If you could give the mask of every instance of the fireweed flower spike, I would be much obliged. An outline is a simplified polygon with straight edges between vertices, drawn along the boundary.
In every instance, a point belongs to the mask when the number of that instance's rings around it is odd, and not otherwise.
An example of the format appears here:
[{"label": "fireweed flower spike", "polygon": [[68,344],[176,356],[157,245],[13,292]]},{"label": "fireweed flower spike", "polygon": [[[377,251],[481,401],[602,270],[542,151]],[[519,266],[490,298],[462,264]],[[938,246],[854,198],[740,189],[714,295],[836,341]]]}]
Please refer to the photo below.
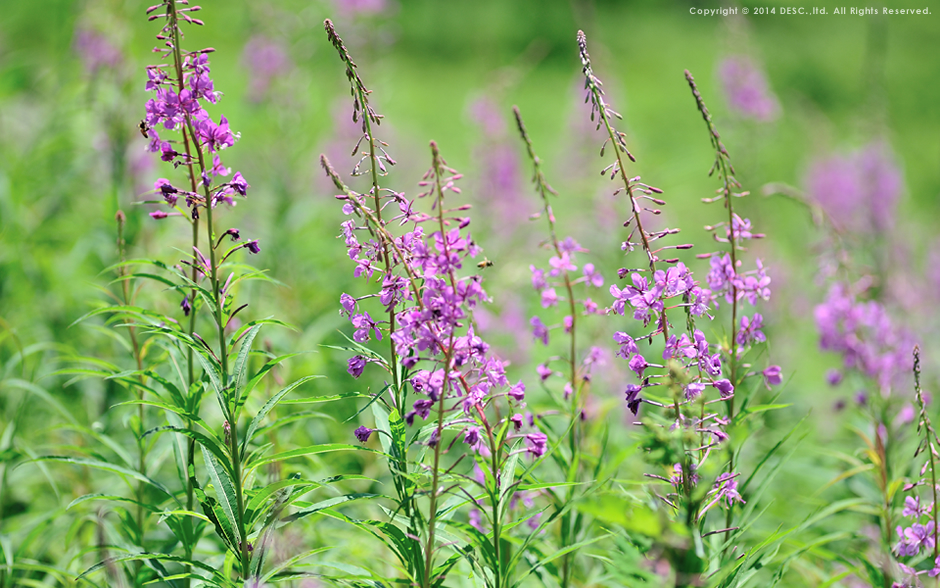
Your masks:
[{"label": "fireweed flower spike", "polygon": [[[541,202],[542,211],[530,218],[546,217],[548,236],[545,245],[554,254],[548,261],[549,271],[530,265],[533,286],[540,295],[543,307],[553,306],[559,299],[565,303],[566,313],[561,322],[564,334],[568,336],[568,357],[560,359],[566,363],[565,383],[560,405],[568,414],[568,456],[557,455],[556,459],[569,460],[564,468],[570,477],[573,466],[580,480],[583,463],[581,453],[586,427],[583,421],[584,409],[584,390],[590,381],[590,371],[593,366],[594,348],[583,359],[579,359],[577,344],[577,328],[580,316],[599,314],[597,307],[590,304],[590,295],[578,300],[574,289],[583,287],[590,294],[590,289],[603,287],[604,278],[592,263],[583,265],[582,276],[577,275],[576,254],[585,251],[571,236],[559,241],[556,231],[556,218],[550,202],[550,195],[557,195],[556,191],[549,185],[542,170],[541,161],[535,152],[518,107],[513,109],[519,132],[533,166],[533,183]],[[574,514],[567,509],[561,518],[563,547],[580,541]],[[533,337],[548,346],[549,329],[537,315],[530,320]],[[580,489],[573,486],[563,495],[550,492],[558,509],[562,510],[565,504],[572,502]],[[572,578],[573,554],[566,554],[562,561],[562,586],[568,585]],[[531,452],[540,456],[536,449],[544,449],[544,444],[535,444],[527,437]],[[542,372],[544,364],[539,366],[539,374],[543,383],[547,379]],[[556,287],[565,293],[562,299],[556,294]],[[589,473],[587,483],[594,479]]]},{"label": "fireweed flower spike", "polygon": [[[497,434],[503,424],[512,421],[512,412],[502,417],[486,414],[500,396],[507,396],[512,403],[522,404],[526,388],[520,383],[510,387],[502,361],[490,353],[488,344],[475,333],[472,320],[473,309],[488,299],[477,275],[459,276],[461,269],[474,266],[467,260],[481,252],[467,231],[470,224],[461,214],[467,207],[447,208],[445,195],[459,193],[460,174],[448,166],[432,142],[432,166],[419,184],[427,190],[417,198],[430,200],[431,215],[414,211],[408,202],[406,222],[412,229],[395,238],[369,207],[370,200],[346,187],[324,157],[320,158],[324,168],[342,193],[339,197],[352,208],[351,212],[371,223],[372,234],[388,242],[396,271],[382,276],[383,293],[377,295],[382,303],[398,307],[396,330],[389,335],[400,362],[410,376],[406,382],[417,397],[404,417],[405,424],[416,426],[423,420],[431,421],[417,441],[428,447],[432,463],[422,467],[430,479],[427,492],[430,504],[426,520],[413,510],[410,534],[422,533],[423,562],[409,573],[423,570],[415,580],[423,586],[433,585],[434,555],[438,549],[435,524],[443,496],[442,481],[450,475],[443,470],[442,458],[455,445],[444,438],[450,428],[461,426],[463,443],[490,475],[484,478],[487,492],[506,493],[496,474],[510,454],[507,438]],[[374,336],[379,339],[385,326],[377,324],[361,306],[363,301],[346,294],[341,298],[342,312],[353,320],[363,342]],[[490,500],[493,510],[488,517],[497,541],[502,524],[498,498]],[[346,245],[358,258],[362,249],[353,233],[354,225],[345,225]],[[352,375],[360,374],[365,360],[354,357],[347,368]],[[379,247],[371,247],[372,255],[378,255]]]},{"label": "fireweed flower spike", "polygon": [[[389,465],[407,527],[405,536],[416,543],[411,556],[402,553],[402,566],[413,582],[429,588],[447,568],[435,570],[435,554],[439,548],[436,527],[443,495],[442,481],[453,476],[443,470],[442,457],[455,447],[447,438],[451,427],[467,428],[460,437],[489,474],[486,489],[505,496],[497,474],[508,455],[511,438],[496,434],[513,414],[487,416],[487,410],[499,396],[521,405],[524,397],[524,385],[509,386],[502,361],[488,352],[489,346],[473,331],[472,310],[487,299],[478,275],[459,276],[461,269],[474,266],[466,261],[481,251],[468,233],[467,205],[448,208],[444,196],[461,193],[457,183],[462,176],[447,165],[432,142],[432,166],[419,185],[426,190],[417,198],[431,200],[430,213],[418,212],[403,194],[380,187],[379,180],[395,162],[372,132],[382,119],[370,105],[370,96],[345,45],[328,19],[325,23],[328,38],[344,64],[354,100],[353,120],[361,123],[362,134],[352,154],[364,148],[352,175],[369,174],[373,183],[369,194],[359,194],[347,188],[324,155],[320,163],[337,188],[347,218],[340,231],[356,276],[379,285],[378,292],[359,297],[344,293],[340,300],[341,312],[354,326],[353,340],[363,346],[373,339],[390,342],[389,359],[371,353],[367,363],[362,352],[348,362],[348,372],[357,378],[368,363],[378,363],[391,377],[392,399],[378,398],[391,425],[390,431],[378,430],[403,448],[414,442],[426,447],[431,464],[410,465],[403,454],[394,456]],[[418,511],[416,477],[423,479],[422,493],[430,499],[427,517]],[[499,546],[500,499],[489,500],[494,510],[489,519]],[[423,419],[432,421],[416,438],[395,423],[418,426]],[[377,297],[381,312],[373,312],[370,306]],[[406,402],[409,387],[418,399]],[[503,585],[497,565],[496,586]]]},{"label": "fireweed flower spike", "polygon": [[[919,443],[914,455],[915,461],[921,454],[926,454],[923,465],[920,469],[917,481],[906,484],[902,491],[911,493],[905,497],[905,506],[901,514],[906,519],[910,520],[896,526],[897,541],[893,547],[894,553],[901,558],[915,557],[926,551],[926,561],[929,567],[916,572],[916,576],[926,573],[930,578],[940,575],[940,542],[938,523],[938,501],[937,468],[940,463],[940,442],[930,420],[924,395],[920,382],[921,373],[919,348],[915,345],[913,352],[914,392],[919,412],[918,417],[917,432],[920,437]],[[917,488],[927,488],[926,495],[918,494]],[[892,533],[892,529],[886,528],[886,534]],[[926,503],[922,498],[931,501]]]},{"label": "fireweed flower spike", "polygon": [[[704,203],[722,202],[727,212],[726,220],[705,229],[712,232],[715,241],[727,245],[727,253],[717,252],[697,256],[709,258],[711,270],[708,275],[709,290],[702,290],[701,298],[713,300],[717,309],[723,299],[730,308],[730,334],[720,350],[727,367],[725,387],[730,390],[746,390],[742,383],[746,377],[762,377],[767,387],[782,383],[781,368],[772,364],[760,372],[748,372],[749,365],[743,362],[749,351],[756,345],[767,341],[763,331],[763,316],[755,312],[749,317],[743,314],[740,302],[746,299],[753,307],[759,299],[767,300],[770,295],[770,280],[760,260],[756,259],[756,270],[744,273],[740,271],[739,252],[745,251],[744,243],[752,239],[762,238],[762,234],[753,232],[750,220],[741,218],[734,210],[734,199],[747,196],[736,179],[734,167],[691,73],[686,69],[685,75],[698,109],[706,125],[715,156],[709,175],[717,174],[721,184],[715,197],[702,199]],[[728,529],[732,526],[734,500],[729,499],[725,522]],[[735,418],[735,394],[728,395],[728,419]],[[733,451],[729,457],[726,476],[736,476]],[[716,383],[724,398],[727,392]],[[689,312],[690,323],[693,315]]]},{"label": "fireweed flower spike", "polygon": [[[237,228],[216,232],[214,217],[219,204],[235,205],[234,196],[246,197],[249,186],[239,171],[228,181],[222,179],[232,171],[222,163],[219,152],[233,145],[238,138],[224,115],[219,115],[217,124],[206,108],[217,104],[222,94],[214,87],[208,55],[215,50],[184,51],[181,46],[183,37],[181,22],[202,26],[202,21],[190,15],[201,7],[189,7],[187,0],[167,0],[146,10],[150,20],[162,19],[166,22],[157,38],[162,46],[154,49],[167,62],[147,66],[147,90],[154,94],[145,106],[146,114],[142,127],[150,139],[149,150],[160,154],[161,159],[185,170],[189,190],[167,179],[158,180],[154,187],[172,209],[184,202],[193,230],[193,256],[183,262],[192,268],[187,287],[191,289],[181,305],[184,313],[189,315],[189,387],[196,383],[193,364],[194,349],[200,354],[208,353],[214,365],[204,364],[204,368],[218,383],[216,389],[225,418],[225,456],[219,447],[203,444],[204,455],[208,448],[218,452],[205,459],[217,492],[224,492],[227,511],[215,515],[214,523],[227,546],[237,558],[242,579],[248,579],[251,547],[247,539],[250,527],[245,510],[243,461],[249,439],[239,444],[239,415],[244,403],[243,381],[248,351],[260,324],[238,332],[230,347],[224,330],[243,305],[231,312],[232,287],[241,279],[231,276],[223,283],[219,266],[237,249],[246,248],[252,253],[261,252],[257,240],[249,240],[223,255],[219,249],[225,235],[236,241],[242,238]],[[218,330],[218,350],[214,350],[195,330],[198,307],[192,307],[196,300],[202,300],[213,315]],[[196,497],[207,509],[211,503],[196,481],[194,467],[195,442],[190,441],[187,459],[189,466],[186,507],[192,511]],[[205,217],[208,256],[200,251],[198,240],[199,221]],[[230,367],[229,355],[240,338],[241,345],[240,359]],[[193,540],[183,540],[187,559],[192,557]],[[219,478],[220,459],[229,460],[225,465],[225,479]],[[188,419],[189,438],[195,440],[192,419]],[[208,289],[199,285],[204,279],[210,283]]]},{"label": "fireweed flower spike", "polygon": [[[350,155],[359,158],[351,175],[368,173],[372,181],[369,193],[357,194],[346,186],[325,156],[321,154],[321,165],[341,194],[336,197],[343,202],[342,212],[349,218],[340,225],[349,260],[355,264],[354,275],[379,284],[380,291],[356,298],[346,293],[340,297],[341,314],[348,318],[355,329],[353,340],[361,345],[375,337],[388,341],[388,358],[375,354],[369,362],[359,353],[348,361],[348,373],[355,378],[361,377],[367,363],[375,363],[389,374],[392,400],[379,399],[390,425],[388,435],[396,452],[389,465],[401,511],[408,524],[404,532],[417,556],[400,558],[411,580],[418,581],[423,565],[419,537],[423,521],[415,506],[417,488],[410,476],[413,466],[409,465],[406,454],[399,454],[397,447],[407,447],[406,431],[401,427],[406,411],[407,390],[405,384],[406,373],[413,365],[408,357],[399,355],[396,343],[399,315],[405,303],[420,301],[419,279],[407,263],[412,246],[423,239],[423,228],[419,227],[399,237],[392,234],[389,227],[410,222],[412,204],[402,194],[380,186],[379,180],[395,162],[385,149],[388,145],[373,134],[383,117],[371,106],[371,94],[358,74],[357,67],[331,21],[327,19],[323,22],[327,37],[345,67],[353,102],[353,121],[360,124],[361,133]],[[371,314],[365,307],[374,298],[380,298],[381,309]],[[367,160],[369,164],[366,172],[362,172],[362,163]]]},{"label": "fireweed flower spike", "polygon": [[[704,296],[712,298],[718,308],[721,299],[725,299],[731,310],[731,336],[724,351],[729,365],[728,376],[733,385],[738,386],[741,380],[740,361],[752,345],[767,340],[761,329],[763,325],[763,316],[756,312],[750,317],[740,314],[739,300],[747,300],[753,307],[759,299],[767,300],[770,296],[770,280],[760,259],[756,259],[756,270],[744,273],[740,272],[739,252],[745,250],[743,245],[746,241],[763,237],[762,234],[752,232],[750,219],[743,219],[734,212],[734,199],[747,196],[749,192],[739,192],[741,187],[734,176],[735,172],[728,153],[712,120],[709,112],[690,72],[686,69],[685,76],[699,110],[708,129],[711,142],[715,152],[715,160],[708,175],[717,173],[721,181],[716,197],[702,200],[707,203],[722,201],[727,212],[727,220],[712,226],[707,226],[706,230],[712,231],[714,240],[728,245],[728,253],[717,252],[698,256],[709,258],[711,269],[708,275],[709,290],[704,291]],[[780,383],[781,379],[779,366],[770,366],[763,372],[768,382]],[[728,404],[730,418],[734,416],[734,398]]]},{"label": "fireweed flower spike", "polygon": [[[643,228],[642,212],[657,214],[659,210],[640,206],[639,201],[645,199],[660,207],[666,204],[659,196],[662,191],[626,175],[623,156],[636,161],[626,148],[624,134],[613,128],[612,119],[619,116],[604,102],[601,84],[593,72],[583,31],[578,33],[578,41],[592,114],[609,132],[601,151],[602,156],[608,141],[613,144],[616,158],[601,174],[620,175],[624,187],[617,189],[628,197],[630,218],[624,224],[631,232],[621,248],[628,254],[638,247],[642,250],[648,270],[623,268],[617,273],[622,280],[629,275],[630,283],[624,287],[611,286],[610,292],[614,299],[610,313],[626,316],[628,307],[633,309],[632,317],[646,331],[637,337],[619,331],[613,338],[621,347],[619,354],[636,375],[638,383],[627,386],[626,401],[631,411],[637,412],[641,403],[661,408],[645,415],[646,439],[643,444],[649,451],[652,464],[676,472],[671,482],[674,491],[658,496],[693,534],[701,534],[702,526],[698,524],[714,504],[731,505],[739,498],[733,477],[719,477],[706,492],[699,489],[705,482],[699,478],[708,457],[721,448],[728,438],[723,428],[729,421],[710,411],[716,403],[727,403],[734,398],[735,386],[726,376],[720,349],[708,342],[705,334],[695,326],[695,318],[709,315],[713,294],[699,285],[688,268],[676,258],[662,259],[659,254],[668,249],[690,249],[690,244],[666,246],[653,249],[651,244],[665,236],[678,233],[678,228],[649,232]],[[676,575],[693,584],[704,567],[698,557],[681,551],[672,562]],[[665,345],[661,359],[644,354],[638,343],[644,340],[649,344],[661,334]],[[685,330],[669,322],[668,311],[681,308],[686,312]],[[662,390],[649,399],[649,390]],[[653,478],[669,481],[666,477],[649,474]],[[667,270],[656,264],[670,264]]]}]

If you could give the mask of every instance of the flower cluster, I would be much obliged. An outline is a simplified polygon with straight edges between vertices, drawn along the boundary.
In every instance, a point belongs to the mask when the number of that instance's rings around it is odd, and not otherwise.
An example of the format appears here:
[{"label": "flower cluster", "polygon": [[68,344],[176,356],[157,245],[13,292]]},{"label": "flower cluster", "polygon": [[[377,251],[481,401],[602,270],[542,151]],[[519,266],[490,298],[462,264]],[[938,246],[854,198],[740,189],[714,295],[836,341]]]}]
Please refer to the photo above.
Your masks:
[{"label": "flower cluster", "polygon": [[780,106],[776,97],[770,90],[765,76],[752,60],[746,57],[739,56],[727,57],[720,63],[718,71],[728,103],[732,110],[742,117],[762,122],[770,122],[779,116]]},{"label": "flower cluster", "polygon": [[[356,264],[355,275],[372,277],[376,266],[382,265],[384,251],[389,251],[390,265],[380,274],[381,292],[357,299],[345,293],[341,298],[342,311],[356,329],[352,338],[359,342],[383,338],[381,323],[361,308],[363,299],[377,297],[387,313],[395,318],[395,326],[390,335],[403,368],[415,370],[409,380],[412,389],[419,397],[404,417],[410,425],[417,416],[425,420],[442,397],[460,398],[459,404],[468,417],[473,417],[484,407],[491,390],[510,387],[502,360],[489,353],[489,345],[476,334],[471,321],[472,310],[487,299],[479,275],[459,276],[458,271],[480,251],[467,230],[471,220],[457,214],[467,210],[463,206],[452,209],[443,209],[445,192],[460,193],[456,183],[462,176],[446,165],[433,145],[435,165],[425,175],[420,185],[429,189],[417,197],[433,199],[431,209],[440,212],[435,216],[413,211],[413,203],[391,190],[385,198],[398,204],[400,215],[380,222],[366,197],[352,193],[343,195],[344,211],[358,216],[343,223],[343,234],[350,257]],[[376,236],[363,247],[355,233],[368,229],[368,225],[357,226],[356,218],[370,219]],[[349,361],[349,372],[355,376],[361,375],[366,359],[357,355]],[[530,453],[544,453],[544,440],[525,436]],[[394,237],[384,228],[394,221],[409,225],[411,229]],[[524,386],[521,382],[511,387],[507,395],[518,402],[524,399]],[[468,445],[478,447],[479,436],[473,427],[464,435]],[[437,226],[425,232],[426,225]]]},{"label": "flower cluster", "polygon": [[904,188],[903,178],[889,146],[885,142],[874,141],[856,151],[843,155],[831,155],[817,159],[810,166],[806,174],[805,183],[808,196],[822,207],[837,229],[864,234],[883,232],[893,226],[896,207]]},{"label": "flower cluster", "polygon": [[[883,395],[887,396],[910,369],[910,362],[907,351],[912,347],[911,335],[897,327],[888,314],[884,306],[875,301],[861,301],[857,299],[859,289],[864,288],[867,282],[863,281],[853,288],[841,283],[835,283],[830,289],[824,302],[816,306],[814,313],[817,326],[820,333],[820,347],[825,350],[839,352],[843,357],[844,369],[854,370],[875,381],[878,385]],[[835,373],[830,378],[830,382],[839,383],[842,374]]]},{"label": "flower cluster", "polygon": [[[164,58],[180,56],[181,64],[148,65],[146,90],[155,94],[146,104],[146,116],[141,122],[141,132],[150,140],[148,148],[151,152],[159,153],[162,161],[190,167],[191,190],[180,189],[165,179],[158,180],[154,188],[172,209],[176,209],[178,200],[182,198],[193,219],[199,218],[199,208],[214,207],[221,201],[234,206],[233,195],[246,196],[249,185],[238,171],[230,181],[218,181],[232,171],[222,163],[219,153],[234,144],[240,135],[232,132],[225,116],[221,115],[217,124],[205,109],[208,104],[216,105],[222,94],[214,88],[208,56],[214,49],[209,48],[187,53],[179,53],[175,47],[180,35],[176,17],[185,17],[186,11],[200,8],[168,10],[167,23],[157,38],[164,43],[165,49],[156,48],[155,52],[164,52]],[[167,131],[182,132],[182,141],[161,138],[160,134]],[[169,213],[157,211],[150,215],[157,219],[165,218]],[[191,23],[202,24],[199,20],[186,17]],[[152,12],[164,5],[156,5],[147,12]],[[211,166],[206,159],[212,153]],[[199,193],[200,186],[204,193]]]},{"label": "flower cluster", "polygon": [[[919,349],[915,346],[913,352],[913,368],[915,397],[920,410],[917,431],[921,436],[919,445],[914,457],[925,454],[926,458],[919,472],[919,480],[906,484],[903,490],[910,493],[906,498],[901,515],[911,522],[896,527],[898,541],[893,548],[898,557],[918,557],[923,549],[930,555],[926,558],[934,564],[928,569],[918,571],[901,563],[901,570],[913,578],[924,573],[931,577],[940,576],[940,545],[938,545],[938,516],[936,511],[938,496],[937,477],[938,455],[938,439],[927,412],[927,405],[920,384],[920,366]],[[913,491],[922,486],[929,489],[931,500],[930,504],[923,504],[921,497]],[[901,586],[916,585],[912,583],[895,583]]]}]

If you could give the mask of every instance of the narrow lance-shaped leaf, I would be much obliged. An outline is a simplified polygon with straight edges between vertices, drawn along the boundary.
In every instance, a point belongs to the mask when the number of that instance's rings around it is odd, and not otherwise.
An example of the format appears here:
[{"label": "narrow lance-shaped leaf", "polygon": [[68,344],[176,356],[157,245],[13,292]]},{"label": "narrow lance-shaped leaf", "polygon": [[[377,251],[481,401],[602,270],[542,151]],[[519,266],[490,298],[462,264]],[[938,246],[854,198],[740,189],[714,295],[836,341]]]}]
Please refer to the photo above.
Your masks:
[{"label": "narrow lance-shaped leaf", "polygon": [[248,445],[254,434],[261,424],[266,416],[271,412],[283,397],[301,385],[311,380],[324,377],[319,375],[308,375],[292,383],[276,394],[267,401],[258,412],[249,424],[247,431],[243,438],[241,446],[241,456],[244,460]]},{"label": "narrow lance-shaped leaf", "polygon": [[208,472],[217,492],[219,503],[224,514],[234,531],[238,546],[243,541],[238,524],[239,517],[235,488],[227,470],[218,461],[212,453],[203,446],[201,447]]}]

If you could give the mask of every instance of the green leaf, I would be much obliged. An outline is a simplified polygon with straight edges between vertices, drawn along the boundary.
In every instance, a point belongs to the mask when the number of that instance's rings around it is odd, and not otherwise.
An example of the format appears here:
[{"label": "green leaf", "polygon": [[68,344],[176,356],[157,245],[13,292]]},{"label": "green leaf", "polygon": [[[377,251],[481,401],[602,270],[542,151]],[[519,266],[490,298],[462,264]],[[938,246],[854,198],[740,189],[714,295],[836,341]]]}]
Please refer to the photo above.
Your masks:
[{"label": "green leaf", "polygon": [[152,428],[144,434],[145,437],[151,434],[163,431],[169,431],[181,434],[194,440],[199,443],[201,447],[208,450],[221,461],[220,467],[224,463],[226,473],[230,473],[229,466],[229,457],[224,446],[216,437],[203,434],[197,431],[178,426],[170,425],[166,425]]},{"label": "green leaf", "polygon": [[207,469],[216,491],[222,512],[234,531],[236,547],[240,546],[243,540],[241,533],[241,528],[238,523],[239,519],[238,504],[235,488],[227,468],[222,466],[213,454],[206,450],[205,446],[201,446]]},{"label": "green leaf", "polygon": [[77,577],[76,580],[82,580],[88,575],[102,568],[111,566],[116,563],[131,561],[144,561],[151,560],[176,562],[181,564],[193,566],[208,572],[215,578],[217,583],[219,580],[226,581],[216,569],[208,565],[197,560],[189,560],[183,557],[179,556],[157,553],[141,553],[110,558],[96,564]]},{"label": "green leaf", "polygon": [[290,558],[282,562],[275,566],[260,578],[259,582],[262,584],[270,579],[278,573],[311,556],[334,548],[332,545],[311,550]]},{"label": "green leaf", "polygon": [[372,397],[369,395],[356,392],[348,392],[333,395],[314,397],[301,399],[287,400],[283,401],[282,404],[301,404],[322,403],[336,401],[351,398],[355,398]]},{"label": "green leaf", "polygon": [[179,504],[179,502],[170,491],[158,482],[136,471],[106,462],[98,460],[87,458],[64,456],[41,456],[26,462],[21,463],[16,467],[20,467],[28,463],[46,461],[58,461],[95,468],[130,477],[147,484],[159,490],[172,498]]},{"label": "green leaf", "polygon": [[371,498],[381,497],[381,495],[366,493],[354,493],[345,495],[338,496],[322,501],[300,510],[284,518],[278,527],[294,522],[305,517],[333,507],[348,502]]},{"label": "green leaf", "polygon": [[234,380],[233,385],[233,389],[234,407],[239,405],[243,390],[247,381],[248,361],[253,342],[263,325],[257,324],[248,329],[242,337],[238,355],[234,364],[233,371]]},{"label": "green leaf", "polygon": [[246,464],[246,472],[254,470],[263,465],[280,461],[324,453],[339,451],[363,451],[376,452],[368,448],[360,446],[347,444],[320,444],[283,452],[257,460],[249,465]]},{"label": "green leaf", "polygon": [[162,512],[161,509],[149,504],[141,502],[128,498],[116,495],[111,495],[100,493],[93,494],[86,494],[75,499],[65,508],[68,510],[77,505],[90,500],[105,500],[115,502],[125,502],[143,508],[152,512]]},{"label": "green leaf", "polygon": [[311,380],[324,377],[319,375],[308,375],[292,383],[269,399],[262,407],[251,421],[242,442],[241,455],[243,460],[247,450],[247,446],[264,419],[275,407],[283,397],[301,385]]}]

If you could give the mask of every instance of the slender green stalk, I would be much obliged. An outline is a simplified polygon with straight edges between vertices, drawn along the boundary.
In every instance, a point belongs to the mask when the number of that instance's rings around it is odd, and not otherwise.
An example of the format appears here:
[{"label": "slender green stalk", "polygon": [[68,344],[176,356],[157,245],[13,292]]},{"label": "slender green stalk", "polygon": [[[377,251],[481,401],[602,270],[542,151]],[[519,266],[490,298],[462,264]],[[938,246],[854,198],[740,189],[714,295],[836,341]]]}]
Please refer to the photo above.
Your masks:
[{"label": "slender green stalk", "polygon": [[[711,143],[715,151],[715,160],[709,174],[710,176],[717,171],[721,180],[721,187],[718,191],[719,198],[723,200],[728,215],[727,234],[731,266],[737,272],[737,254],[738,244],[735,234],[733,201],[735,190],[742,188],[734,176],[735,172],[728,152],[721,141],[719,133],[712,120],[709,112],[690,72],[685,70],[685,76],[693,94],[698,108],[708,129]],[[729,351],[729,379],[737,391],[739,382],[737,358],[738,291],[736,284],[731,281],[731,317]],[[734,502],[732,502],[726,511],[725,520],[725,527],[731,527],[733,520]],[[735,415],[735,398],[733,394],[728,401],[728,417],[733,419]],[[735,468],[734,452],[732,450],[728,465],[728,472],[732,473]]]},{"label": "slender green stalk", "polygon": [[[167,11],[173,33],[173,52],[177,91],[181,93],[184,88],[183,63],[175,0],[169,0]],[[195,467],[195,456],[196,444],[194,439],[188,437],[186,454],[184,458],[186,473],[186,509],[192,511],[195,504],[193,477],[189,471]],[[182,129],[183,144],[186,156],[185,165],[188,171],[191,190],[194,194],[199,190],[193,163],[191,140],[195,136],[190,133],[191,125]],[[191,309],[186,334],[191,338],[195,332],[197,315],[196,290],[192,288],[189,294]],[[188,391],[191,391],[196,380],[194,351],[187,347],[187,363]],[[195,251],[199,243],[199,216],[190,219],[192,230],[192,245]],[[193,535],[194,528],[190,517],[186,517],[183,524],[188,538],[194,543],[196,539]],[[188,541],[184,548],[187,561],[191,559],[194,546]],[[191,281],[195,284],[199,276],[194,263],[191,269]],[[191,419],[186,419],[186,428],[192,430],[193,424]],[[184,581],[184,588],[188,588],[191,580],[187,577]],[[187,409],[195,411],[199,408],[192,406]],[[191,571],[191,565],[186,568]]]},{"label": "slender green stalk", "polygon": [[[630,203],[631,209],[632,221],[635,225],[635,232],[639,233],[642,247],[648,259],[650,275],[655,274],[657,257],[650,244],[650,237],[643,227],[640,213],[641,209],[635,196],[633,182],[627,177],[623,159],[623,154],[633,162],[637,161],[626,147],[625,134],[616,130],[611,122],[610,117],[623,118],[605,103],[599,82],[593,72],[586,44],[586,37],[583,31],[578,31],[578,40],[586,83],[586,87],[590,92],[594,109],[600,118],[598,125],[604,126],[614,150],[616,161],[611,172],[619,175],[623,183],[625,193]],[[668,341],[668,322],[664,312],[660,315],[659,326],[665,341]]]},{"label": "slender green stalk", "polygon": [[[578,381],[576,339],[577,316],[575,296],[573,290],[573,282],[568,271],[563,268],[562,276],[568,297],[569,314],[571,318],[571,327],[569,333],[569,356],[568,360],[569,374],[568,380],[572,391],[570,414],[573,423],[569,428],[569,448],[573,467],[567,473],[568,483],[576,480],[581,461],[581,437],[583,433],[580,426],[581,402],[581,387]],[[555,217],[547,195],[556,193],[548,183],[541,168],[541,162],[536,153],[523,121],[518,107],[514,106],[513,110],[519,131],[534,167],[533,180],[543,205],[543,211],[547,220],[552,247],[558,257],[563,257],[555,226]],[[562,517],[563,543],[567,545],[573,534],[571,527],[573,513],[569,510]],[[562,587],[566,586],[570,583],[572,553],[566,553],[562,560]],[[566,503],[574,500],[577,486],[570,486],[567,491]]]},{"label": "slender green stalk", "polygon": [[[209,187],[202,182],[202,189],[206,214],[206,232],[209,245],[210,278],[219,342],[220,377],[224,387],[222,395],[226,396],[231,392],[230,387],[228,367],[228,351],[226,342],[221,293],[221,285],[218,274],[219,264],[216,251],[217,244],[214,238],[212,197]],[[232,462],[233,480],[236,496],[238,533],[241,540],[239,547],[242,579],[249,578],[249,555],[245,519],[243,484],[241,472],[241,456],[238,444],[238,407],[226,398],[227,419],[231,430],[229,451]],[[168,0],[168,12],[174,39],[174,57],[180,79],[182,79],[181,63],[182,59],[180,46],[181,42],[175,4],[175,0]],[[195,149],[201,178],[205,175],[207,169],[202,148],[197,143]],[[195,141],[196,134],[190,114],[185,112],[185,131]],[[188,160],[191,172],[191,179],[195,179],[191,155]]]},{"label": "slender green stalk", "polygon": [[935,561],[940,555],[940,545],[936,540],[940,534],[937,527],[940,522],[940,513],[938,513],[938,492],[936,470],[936,457],[935,453],[937,440],[936,432],[933,428],[927,412],[927,406],[920,383],[921,370],[920,365],[920,349],[916,345],[913,350],[914,363],[913,368],[915,388],[915,395],[920,411],[920,418],[919,429],[924,429],[925,441],[925,448],[928,455],[931,480],[931,488],[933,509],[934,535],[934,542],[933,557]]},{"label": "slender green stalk", "polygon": [[[146,462],[147,446],[144,437],[145,425],[144,427],[145,412],[143,403],[144,397],[143,386],[145,382],[142,372],[143,368],[143,360],[136,330],[130,318],[125,318],[124,322],[128,325],[129,336],[132,346],[132,353],[135,359],[138,375],[138,380],[141,386],[137,391],[138,407],[137,415],[138,419],[137,443],[138,457],[138,470],[142,476],[146,476]],[[135,496],[137,503],[135,513],[135,519],[139,535],[139,545],[142,550],[147,550],[144,539],[145,533],[144,493],[145,489],[143,481],[138,480],[136,487]],[[122,210],[118,210],[116,214],[118,229],[117,243],[119,252],[119,259],[122,264],[126,261],[126,251],[124,233],[126,218]],[[131,306],[130,284],[127,278],[127,268],[121,264],[118,272],[121,282],[122,301],[124,306]],[[135,564],[135,575],[141,566]]]}]

